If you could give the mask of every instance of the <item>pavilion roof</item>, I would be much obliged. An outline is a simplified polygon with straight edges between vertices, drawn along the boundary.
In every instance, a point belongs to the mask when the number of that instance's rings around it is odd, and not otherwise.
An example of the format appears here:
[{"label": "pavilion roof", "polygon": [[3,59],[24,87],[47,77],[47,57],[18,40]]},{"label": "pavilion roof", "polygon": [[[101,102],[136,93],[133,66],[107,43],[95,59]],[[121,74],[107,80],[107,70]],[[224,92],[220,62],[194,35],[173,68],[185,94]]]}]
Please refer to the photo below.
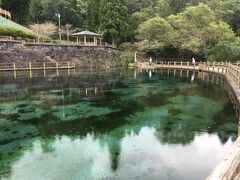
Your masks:
[{"label": "pavilion roof", "polygon": [[86,30],[87,31],[78,32],[71,35],[74,36],[81,36],[85,35],[98,36],[102,36],[100,34]]}]

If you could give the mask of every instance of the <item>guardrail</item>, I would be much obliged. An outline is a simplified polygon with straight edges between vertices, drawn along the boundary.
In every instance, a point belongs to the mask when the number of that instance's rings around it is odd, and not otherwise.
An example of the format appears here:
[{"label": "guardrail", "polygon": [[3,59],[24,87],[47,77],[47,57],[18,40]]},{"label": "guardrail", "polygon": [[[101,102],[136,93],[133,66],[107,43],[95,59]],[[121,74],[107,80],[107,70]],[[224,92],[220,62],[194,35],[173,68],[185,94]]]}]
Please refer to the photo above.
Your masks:
[{"label": "guardrail", "polygon": [[16,40],[11,36],[0,36],[0,40],[11,40],[9,41],[14,40]]}]

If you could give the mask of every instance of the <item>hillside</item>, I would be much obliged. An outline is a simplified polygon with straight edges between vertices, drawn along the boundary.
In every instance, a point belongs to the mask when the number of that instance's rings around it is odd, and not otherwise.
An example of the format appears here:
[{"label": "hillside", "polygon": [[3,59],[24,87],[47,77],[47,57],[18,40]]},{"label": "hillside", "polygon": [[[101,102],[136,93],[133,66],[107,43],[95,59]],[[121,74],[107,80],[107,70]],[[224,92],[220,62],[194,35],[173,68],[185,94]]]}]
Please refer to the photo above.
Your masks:
[{"label": "hillside", "polygon": [[30,38],[34,38],[36,37],[35,33],[30,30],[27,28],[23,26],[5,18],[0,15],[0,36],[10,36],[17,37]]}]

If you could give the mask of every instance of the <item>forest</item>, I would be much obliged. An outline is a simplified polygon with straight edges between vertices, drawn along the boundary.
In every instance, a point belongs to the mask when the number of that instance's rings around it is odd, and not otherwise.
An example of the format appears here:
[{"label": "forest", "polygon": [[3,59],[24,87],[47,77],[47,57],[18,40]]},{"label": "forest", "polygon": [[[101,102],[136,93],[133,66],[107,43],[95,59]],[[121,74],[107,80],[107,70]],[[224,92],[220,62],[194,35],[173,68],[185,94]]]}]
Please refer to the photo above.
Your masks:
[{"label": "forest", "polygon": [[240,0],[56,0],[0,0],[0,5],[11,12],[14,21],[29,27],[31,24],[38,23],[52,22],[57,24],[58,20],[55,13],[61,14],[61,23],[63,26],[67,24],[79,31],[86,29],[100,33],[103,37],[104,41],[111,43],[115,43],[120,47],[130,52],[136,50],[146,52],[156,58],[184,58],[193,56],[214,61],[237,61],[240,57]]}]

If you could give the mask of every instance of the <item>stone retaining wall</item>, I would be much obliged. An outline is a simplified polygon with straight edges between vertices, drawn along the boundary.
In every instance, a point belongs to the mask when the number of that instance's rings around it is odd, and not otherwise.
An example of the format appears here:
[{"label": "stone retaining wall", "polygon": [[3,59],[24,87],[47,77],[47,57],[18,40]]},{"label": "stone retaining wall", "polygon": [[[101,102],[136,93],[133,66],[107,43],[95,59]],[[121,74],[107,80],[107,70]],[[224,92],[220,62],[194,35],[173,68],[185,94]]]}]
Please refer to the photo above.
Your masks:
[{"label": "stone retaining wall", "polygon": [[30,62],[34,63],[49,62],[73,62],[77,64],[75,65],[82,66],[112,66],[110,65],[121,63],[121,59],[119,56],[119,50],[115,48],[102,46],[90,46],[68,45],[42,44],[24,44],[18,41],[0,41],[0,63],[12,63],[14,62],[18,64],[20,63],[22,64]]}]

